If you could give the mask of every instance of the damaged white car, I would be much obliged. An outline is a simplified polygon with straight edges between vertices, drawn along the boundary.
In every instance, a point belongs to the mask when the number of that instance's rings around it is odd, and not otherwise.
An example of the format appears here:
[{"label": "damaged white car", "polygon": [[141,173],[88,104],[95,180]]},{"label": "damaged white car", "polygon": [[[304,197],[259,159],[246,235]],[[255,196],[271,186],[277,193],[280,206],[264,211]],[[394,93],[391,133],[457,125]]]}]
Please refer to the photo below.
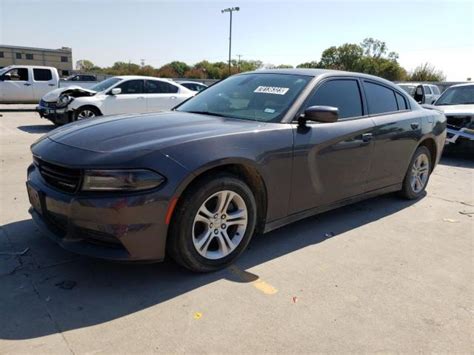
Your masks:
[{"label": "damaged white car", "polygon": [[37,109],[41,117],[47,118],[57,125],[65,124],[74,121],[104,115],[156,112],[171,109],[183,101],[195,95],[196,93],[171,80],[140,76],[117,76],[105,80],[88,89],[77,86],[56,89],[46,94],[41,100]]},{"label": "damaged white car", "polygon": [[449,87],[434,104],[435,108],[443,112],[447,118],[447,133],[446,144],[455,145],[474,153],[474,83],[468,83],[466,84],[460,84]]}]

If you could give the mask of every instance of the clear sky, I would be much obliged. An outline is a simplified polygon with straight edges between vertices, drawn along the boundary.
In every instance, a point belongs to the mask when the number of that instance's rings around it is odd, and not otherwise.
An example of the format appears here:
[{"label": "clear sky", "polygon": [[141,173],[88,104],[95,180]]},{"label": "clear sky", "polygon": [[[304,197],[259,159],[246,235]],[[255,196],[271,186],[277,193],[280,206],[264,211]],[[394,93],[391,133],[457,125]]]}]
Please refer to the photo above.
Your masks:
[{"label": "clear sky", "polygon": [[101,66],[107,66],[118,60],[139,63],[142,57],[147,65],[160,66],[173,60],[180,60],[191,64],[204,59],[211,61],[226,61],[228,53],[228,36],[229,14],[221,14],[220,9],[238,5],[242,10],[234,15],[233,38],[233,54],[241,54],[243,59],[258,59],[266,63],[296,65],[304,61],[319,60],[322,51],[328,47],[345,43],[360,43],[365,37],[372,37],[385,41],[391,51],[399,52],[401,65],[410,70],[420,63],[430,62],[446,74],[448,80],[464,80],[468,77],[474,78],[474,1],[453,0],[449,1],[314,1],[254,1],[240,0],[204,1],[158,0],[154,1],[122,0],[0,0],[0,44],[54,48],[65,46],[73,47],[73,60],[88,59]]}]

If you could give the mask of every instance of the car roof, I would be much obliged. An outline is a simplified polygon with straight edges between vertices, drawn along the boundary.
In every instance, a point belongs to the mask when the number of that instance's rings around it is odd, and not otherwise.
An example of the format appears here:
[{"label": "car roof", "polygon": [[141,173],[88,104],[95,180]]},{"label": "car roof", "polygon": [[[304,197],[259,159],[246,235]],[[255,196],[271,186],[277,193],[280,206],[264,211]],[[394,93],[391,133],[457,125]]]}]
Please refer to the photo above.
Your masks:
[{"label": "car roof", "polygon": [[197,84],[206,86],[205,85],[205,84],[201,82],[195,81],[180,80],[178,81],[174,81],[180,84]]},{"label": "car roof", "polygon": [[474,83],[461,83],[463,84],[458,84],[450,86],[449,88],[461,87],[470,86],[474,86]]},{"label": "car roof", "polygon": [[123,79],[137,79],[148,80],[157,80],[169,82],[174,82],[173,80],[166,78],[161,78],[149,76],[133,75],[123,75],[119,76],[115,76],[116,78]]},{"label": "car roof", "polygon": [[270,69],[258,70],[250,72],[246,72],[238,75],[255,74],[278,74],[299,75],[308,76],[316,78],[317,77],[344,76],[349,76],[378,81],[390,86],[396,86],[394,83],[383,78],[368,74],[361,73],[327,69],[317,69],[297,68],[295,69]]}]

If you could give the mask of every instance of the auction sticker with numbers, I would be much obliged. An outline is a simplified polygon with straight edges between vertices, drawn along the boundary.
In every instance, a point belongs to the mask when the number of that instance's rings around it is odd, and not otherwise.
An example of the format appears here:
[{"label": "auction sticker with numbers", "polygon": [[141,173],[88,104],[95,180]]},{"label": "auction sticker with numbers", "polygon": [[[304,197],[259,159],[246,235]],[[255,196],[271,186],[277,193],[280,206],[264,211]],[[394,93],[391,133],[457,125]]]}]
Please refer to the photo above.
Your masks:
[{"label": "auction sticker with numbers", "polygon": [[289,88],[279,87],[263,86],[259,86],[253,91],[256,93],[274,94],[277,95],[284,95],[288,92]]}]

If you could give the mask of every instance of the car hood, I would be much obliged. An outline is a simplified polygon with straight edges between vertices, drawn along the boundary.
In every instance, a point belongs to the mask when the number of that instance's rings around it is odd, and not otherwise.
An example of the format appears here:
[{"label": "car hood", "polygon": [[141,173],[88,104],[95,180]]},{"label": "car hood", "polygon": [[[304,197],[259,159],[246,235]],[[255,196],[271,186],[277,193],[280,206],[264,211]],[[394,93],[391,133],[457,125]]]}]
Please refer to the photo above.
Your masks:
[{"label": "car hood", "polygon": [[207,139],[217,136],[240,133],[258,130],[264,123],[260,122],[232,119],[206,115],[181,112],[176,111],[150,114],[101,117],[81,121],[67,125],[52,131],[44,137],[61,144],[94,152],[107,153],[142,150],[150,152],[194,140]]},{"label": "car hood", "polygon": [[83,88],[79,86],[73,85],[75,86],[70,86],[62,88],[58,88],[49,92],[45,95],[42,98],[43,101],[50,102],[55,102],[61,95],[66,94],[74,97],[87,96],[91,96],[96,94],[96,91],[91,90]]},{"label": "car hood", "polygon": [[437,109],[441,111],[446,115],[470,115],[474,114],[474,104],[468,104],[466,105],[443,105],[433,106]]}]

